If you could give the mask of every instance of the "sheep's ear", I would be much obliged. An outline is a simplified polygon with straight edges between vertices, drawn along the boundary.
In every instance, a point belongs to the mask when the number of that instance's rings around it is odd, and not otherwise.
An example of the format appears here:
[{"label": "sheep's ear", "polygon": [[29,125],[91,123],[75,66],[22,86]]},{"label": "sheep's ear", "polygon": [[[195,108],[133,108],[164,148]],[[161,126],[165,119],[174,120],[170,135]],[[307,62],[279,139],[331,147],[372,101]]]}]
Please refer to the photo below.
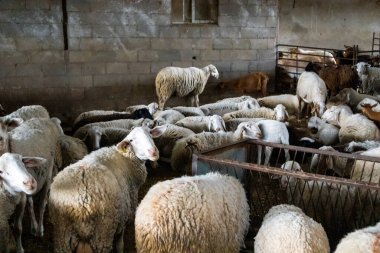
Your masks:
[{"label": "sheep's ear", "polygon": [[15,128],[21,125],[24,121],[22,118],[10,118],[6,120],[5,123],[6,126],[8,131],[10,131]]},{"label": "sheep's ear", "polygon": [[150,133],[152,136],[152,138],[155,138],[160,136],[167,130],[168,126],[166,123],[165,125],[159,126],[157,126],[152,129],[150,129]]},{"label": "sheep's ear", "polygon": [[371,108],[373,108],[377,106],[378,104],[379,103],[374,103],[376,104],[371,105]]},{"label": "sheep's ear", "polygon": [[44,158],[40,157],[23,157],[22,160],[26,167],[29,168],[35,168],[46,163],[48,161]]},{"label": "sheep's ear", "polygon": [[127,149],[130,144],[127,140],[124,140],[122,141],[116,145],[117,151],[118,149],[121,153],[125,153]]}]

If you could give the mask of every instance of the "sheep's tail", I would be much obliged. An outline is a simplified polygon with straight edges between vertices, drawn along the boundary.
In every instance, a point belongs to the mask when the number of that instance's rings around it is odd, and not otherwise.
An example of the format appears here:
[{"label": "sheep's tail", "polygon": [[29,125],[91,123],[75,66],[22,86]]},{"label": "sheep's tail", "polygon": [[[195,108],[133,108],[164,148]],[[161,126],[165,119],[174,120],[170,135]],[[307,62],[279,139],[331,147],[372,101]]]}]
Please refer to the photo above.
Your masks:
[{"label": "sheep's tail", "polygon": [[76,253],[94,253],[94,252],[91,247],[91,245],[87,242],[79,241],[78,245],[76,249]]}]

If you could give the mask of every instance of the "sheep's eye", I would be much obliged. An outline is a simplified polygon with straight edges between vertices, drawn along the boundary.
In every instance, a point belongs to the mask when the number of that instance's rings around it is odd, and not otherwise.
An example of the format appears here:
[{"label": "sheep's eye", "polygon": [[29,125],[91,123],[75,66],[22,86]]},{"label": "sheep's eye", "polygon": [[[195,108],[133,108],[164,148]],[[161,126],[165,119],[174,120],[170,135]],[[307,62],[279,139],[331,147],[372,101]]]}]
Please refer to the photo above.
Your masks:
[{"label": "sheep's eye", "polygon": [[134,141],[131,139],[130,138],[129,143],[132,143]]}]

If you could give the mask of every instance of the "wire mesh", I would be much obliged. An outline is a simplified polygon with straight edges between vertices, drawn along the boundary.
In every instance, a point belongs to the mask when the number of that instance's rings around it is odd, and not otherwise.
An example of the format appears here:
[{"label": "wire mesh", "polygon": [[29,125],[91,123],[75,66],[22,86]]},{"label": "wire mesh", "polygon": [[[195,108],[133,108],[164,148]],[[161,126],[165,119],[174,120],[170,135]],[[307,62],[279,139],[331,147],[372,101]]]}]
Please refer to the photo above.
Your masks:
[{"label": "wire mesh", "polygon": [[[194,155],[193,172],[197,174],[201,174],[211,171],[217,171],[234,176],[240,180],[245,187],[251,208],[251,229],[248,235],[252,241],[260,226],[263,218],[271,207],[280,204],[292,204],[298,206],[308,215],[323,225],[330,240],[330,246],[333,250],[341,238],[347,233],[366,226],[373,225],[380,220],[380,185],[379,181],[380,173],[380,159],[371,157],[334,151],[319,150],[288,145],[276,144],[250,140],[238,143],[218,149]],[[260,145],[264,150],[271,147],[272,151],[268,164],[264,165],[258,165],[258,149]],[[281,169],[281,165],[286,162],[285,151],[289,151],[292,169],[296,167],[296,161],[301,167],[302,171],[288,170]],[[265,152],[263,152],[261,161],[265,160]]]}]

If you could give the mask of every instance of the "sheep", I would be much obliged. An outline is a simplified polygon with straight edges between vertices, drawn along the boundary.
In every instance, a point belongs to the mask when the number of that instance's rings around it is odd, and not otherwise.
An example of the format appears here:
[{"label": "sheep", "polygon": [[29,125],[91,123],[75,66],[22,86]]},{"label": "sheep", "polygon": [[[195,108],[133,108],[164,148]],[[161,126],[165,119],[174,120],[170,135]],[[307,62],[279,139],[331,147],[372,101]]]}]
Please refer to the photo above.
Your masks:
[{"label": "sheep", "polygon": [[87,134],[84,140],[84,142],[90,151],[96,150],[102,147],[107,146],[111,146],[118,143],[119,142],[123,139],[130,133],[131,129],[122,128],[116,127],[101,127],[95,125],[88,128],[87,129]]},{"label": "sheep", "polygon": [[100,122],[110,121],[120,119],[136,119],[145,118],[153,120],[152,113],[151,115],[147,108],[141,108],[136,110],[131,113],[125,112],[114,111],[94,110],[85,112],[80,114],[75,120],[73,124],[72,131],[73,132],[74,132],[79,128],[83,126],[91,123]]},{"label": "sheep", "polygon": [[54,228],[53,232],[54,248],[55,252],[77,252],[84,249],[88,252],[111,252],[115,240],[116,252],[123,252],[123,237],[126,223],[133,217],[138,201],[138,190],[146,180],[147,174],[144,160],[158,161],[159,152],[151,139],[158,136],[166,129],[165,125],[151,129],[144,127],[135,127],[126,138],[115,146],[102,148],[92,152],[81,160],[67,167],[57,174],[51,186],[49,201],[49,210],[50,218]]},{"label": "sheep", "polygon": [[322,67],[318,64],[310,62],[306,68],[307,69],[311,68],[318,74],[325,83],[328,90],[330,96],[334,96],[341,90],[345,88],[356,88],[359,82],[359,77],[357,72],[355,68],[351,66],[347,65],[324,66]]},{"label": "sheep", "polygon": [[260,106],[257,101],[256,99],[252,98],[253,99],[248,99],[244,101],[236,103],[237,102],[228,102],[230,101],[219,102],[207,104],[200,106],[201,110],[203,111],[205,115],[212,115],[216,114],[222,116],[227,113],[232,112],[237,110],[252,109],[256,109],[260,108]]},{"label": "sheep", "polygon": [[158,108],[158,103],[154,102],[151,103],[147,105],[136,105],[128,106],[125,111],[128,113],[132,113],[137,110],[140,109],[144,108],[148,109],[148,110],[151,115],[153,115],[157,112]]},{"label": "sheep", "polygon": [[308,216],[299,208],[292,205],[283,204],[271,207],[267,214],[265,215],[261,226],[255,238],[254,247],[254,252],[257,253],[281,252],[304,253],[329,253],[330,251],[329,241],[326,233],[322,225]]},{"label": "sheep", "polygon": [[262,96],[266,96],[267,94],[267,87],[269,79],[269,75],[263,72],[254,72],[256,73],[251,73],[238,78],[238,79],[223,82],[219,83],[216,87],[217,89],[224,90],[226,89],[238,94],[239,95],[250,94],[260,92]]},{"label": "sheep", "polygon": [[151,187],[137,208],[135,222],[135,239],[137,252],[239,252],[240,248],[244,246],[244,239],[249,227],[249,208],[244,189],[241,183],[234,177],[217,173],[209,173],[198,176],[185,176],[160,182]]},{"label": "sheep", "polygon": [[154,120],[158,125],[169,124],[173,124],[178,121],[186,117],[180,112],[176,110],[172,109],[167,109],[163,111],[157,111],[154,115]]},{"label": "sheep", "polygon": [[231,102],[238,103],[248,100],[257,100],[251,96],[247,95],[242,95],[244,96],[234,97],[229,97],[221,99],[216,101],[217,103],[222,102]]},{"label": "sheep", "polygon": [[20,118],[24,120],[25,121],[32,118],[36,117],[37,118],[50,118],[50,117],[49,113],[46,108],[40,105],[30,105],[26,106],[23,106],[19,108],[15,111],[7,115],[3,116],[2,120],[3,120],[11,118]]},{"label": "sheep", "polygon": [[[274,120],[270,120],[266,119],[267,120],[262,120],[256,123],[255,123],[259,128],[261,132],[261,137],[260,139],[267,142],[284,144],[289,146],[289,134],[285,123]],[[265,146],[265,159],[264,164],[266,167],[269,163],[273,147]],[[257,154],[257,164],[260,165],[261,163],[262,150],[262,146],[259,144]],[[285,149],[285,156],[287,161],[290,160],[289,150]]]},{"label": "sheep", "polygon": [[321,117],[321,116],[325,110],[325,104],[327,96],[327,90],[326,86],[324,82],[316,73],[312,72],[303,72],[299,77],[296,90],[296,94],[299,101],[299,107],[298,119],[303,108],[303,103],[312,104],[312,115]]},{"label": "sheep", "polygon": [[[366,182],[372,182],[376,184],[380,183],[380,163],[376,162],[372,162],[358,159],[356,162],[352,171],[351,179],[358,180]],[[376,157],[380,157],[380,147],[377,147],[360,153],[360,155],[365,156]]]},{"label": "sheep", "polygon": [[361,114],[353,114],[345,119],[341,124],[338,136],[339,136],[339,142],[343,144],[353,141],[379,140],[380,140],[380,132],[378,128],[373,121],[370,120],[365,116]]},{"label": "sheep", "polygon": [[[314,154],[310,164],[310,170],[316,173],[319,169],[327,170],[328,169],[333,170],[338,176],[348,178],[352,175],[351,174],[352,167],[348,166],[350,161],[346,158],[338,156],[330,155],[326,155]],[[333,147],[329,146],[324,146],[320,148],[319,149],[319,150],[328,151],[332,153],[337,152]]]},{"label": "sheep", "polygon": [[353,113],[350,107],[346,105],[339,105],[337,106],[332,106],[324,112],[321,118],[323,120],[335,126],[340,127],[344,120],[350,116],[354,114]]},{"label": "sheep", "polygon": [[362,108],[361,104],[372,104],[372,105],[376,104],[377,105],[373,107],[372,110],[376,112],[380,112],[380,106],[377,101],[374,100],[370,98],[364,98],[364,99],[360,101],[355,109],[356,112],[362,112]]},{"label": "sheep", "polygon": [[359,77],[362,82],[362,88],[364,93],[369,93],[378,92],[378,85],[380,85],[380,69],[376,67],[371,67],[369,63],[364,62],[360,62],[356,64],[356,69],[358,73]]},{"label": "sheep", "polygon": [[311,129],[315,128],[319,130],[316,134],[318,141],[328,146],[337,144],[339,141],[339,128],[334,125],[330,124],[319,118],[315,116],[314,116],[309,119],[308,124],[308,128]]},{"label": "sheep", "polygon": [[191,116],[206,116],[204,112],[201,108],[197,107],[180,106],[176,106],[176,107],[169,108],[175,110],[181,113],[186,117]]},{"label": "sheep", "polygon": [[151,127],[154,123],[153,120],[141,118],[139,119],[122,119],[109,121],[105,122],[101,122],[91,123],[81,127],[74,132],[73,136],[82,140],[85,141],[87,136],[88,136],[88,130],[95,126],[101,127],[103,128],[112,127],[129,129],[136,126],[147,126]]},{"label": "sheep", "polygon": [[171,162],[171,167],[174,171],[178,171],[184,173],[190,173],[192,168],[191,165],[192,158],[192,154],[199,153],[218,147],[242,140],[244,138],[257,139],[261,138],[261,132],[259,128],[254,123],[244,122],[239,125],[239,127],[233,132],[205,132],[192,135],[181,139],[176,142],[172,151]]},{"label": "sheep", "polygon": [[345,152],[346,151],[351,153],[358,150],[367,150],[375,148],[380,147],[380,141],[376,141],[366,140],[368,141],[361,142],[357,142],[353,141],[349,142],[345,148]]},{"label": "sheep", "polygon": [[214,115],[210,116],[194,116],[186,117],[176,122],[175,125],[187,128],[191,130],[195,133],[199,133],[204,131],[213,132],[226,132],[226,128],[225,123],[222,117],[218,115]]},{"label": "sheep", "polygon": [[43,221],[47,200],[47,196],[49,191],[51,180],[53,176],[54,168],[56,157],[61,152],[58,152],[59,146],[58,140],[64,131],[62,129],[56,120],[48,118],[33,118],[23,122],[8,133],[6,130],[7,128],[4,122],[0,120],[0,126],[1,146],[0,153],[9,152],[18,153],[24,156],[36,156],[44,158],[48,161],[37,170],[29,171],[37,181],[38,187],[36,191],[39,201],[39,218],[38,223],[34,214],[33,199],[36,196],[29,196],[28,200],[31,222],[31,230],[33,234],[42,237],[44,232]]},{"label": "sheep", "polygon": [[357,107],[358,104],[365,98],[370,98],[378,102],[380,102],[380,98],[375,96],[373,96],[366,94],[361,94],[351,88],[343,88],[337,95],[330,98],[328,102],[330,103],[341,104],[348,104],[352,109]]},{"label": "sheep", "polygon": [[[86,155],[89,153],[88,149],[84,142],[81,140],[77,138],[67,135],[63,134],[65,135],[60,136],[59,139],[62,161],[60,168],[64,168],[73,163],[80,160]],[[55,172],[54,175],[56,174]]]},{"label": "sheep", "polygon": [[25,157],[19,154],[5,152],[0,157],[0,217],[0,252],[9,252],[9,248],[11,233],[8,223],[11,218],[11,215],[15,213],[14,217],[15,221],[15,229],[17,248],[17,252],[20,253],[24,252],[22,244],[22,228],[23,208],[26,203],[26,194],[30,195],[35,193],[37,189],[37,183],[34,177],[28,172],[27,168],[32,169],[43,165],[46,161],[46,159],[39,157]]},{"label": "sheep", "polygon": [[282,104],[278,104],[274,109],[267,108],[265,107],[261,107],[257,109],[243,110],[235,111],[224,115],[223,118],[226,121],[233,118],[259,118],[274,119],[283,122],[287,120],[289,116],[285,108]]},{"label": "sheep", "polygon": [[244,122],[258,122],[262,120],[264,120],[267,118],[234,118],[226,121],[225,122],[226,127],[227,131],[235,131],[240,124]]},{"label": "sheep", "polygon": [[158,99],[159,109],[162,111],[166,102],[171,96],[186,97],[190,98],[191,106],[199,107],[199,95],[203,92],[206,85],[208,79],[210,75],[216,78],[219,78],[219,73],[214,65],[211,64],[201,69],[194,67],[185,68],[175,67],[167,67],[160,70],[157,75],[155,81],[156,92]]},{"label": "sheep", "polygon": [[154,139],[155,144],[159,150],[160,152],[160,159],[164,158],[165,159],[170,159],[175,144],[178,140],[191,135],[195,134],[192,130],[172,124],[167,124],[167,129],[162,135],[157,138]]},{"label": "sheep", "polygon": [[361,253],[379,253],[379,246],[380,222],[379,222],[373,226],[366,227],[349,233],[343,238],[341,239],[334,252],[335,253],[346,253],[350,252]]},{"label": "sheep", "polygon": [[380,112],[377,112],[372,109],[378,105],[377,101],[375,104],[363,103],[360,104],[360,105],[362,108],[362,112],[367,118],[371,120],[378,125],[380,124]]},{"label": "sheep", "polygon": [[299,103],[298,99],[296,95],[288,94],[283,94],[281,95],[276,95],[259,98],[257,100],[260,105],[260,106],[264,106],[270,108],[274,108],[279,104],[281,104],[285,106],[287,112],[290,114],[294,115],[298,113],[299,107],[298,109]]},{"label": "sheep", "polygon": [[335,59],[332,53],[325,50],[308,50],[300,48],[296,47],[298,48],[291,48],[289,49],[290,53],[290,57],[293,58],[298,59],[298,61],[321,63],[328,65],[335,65],[337,64]]}]

